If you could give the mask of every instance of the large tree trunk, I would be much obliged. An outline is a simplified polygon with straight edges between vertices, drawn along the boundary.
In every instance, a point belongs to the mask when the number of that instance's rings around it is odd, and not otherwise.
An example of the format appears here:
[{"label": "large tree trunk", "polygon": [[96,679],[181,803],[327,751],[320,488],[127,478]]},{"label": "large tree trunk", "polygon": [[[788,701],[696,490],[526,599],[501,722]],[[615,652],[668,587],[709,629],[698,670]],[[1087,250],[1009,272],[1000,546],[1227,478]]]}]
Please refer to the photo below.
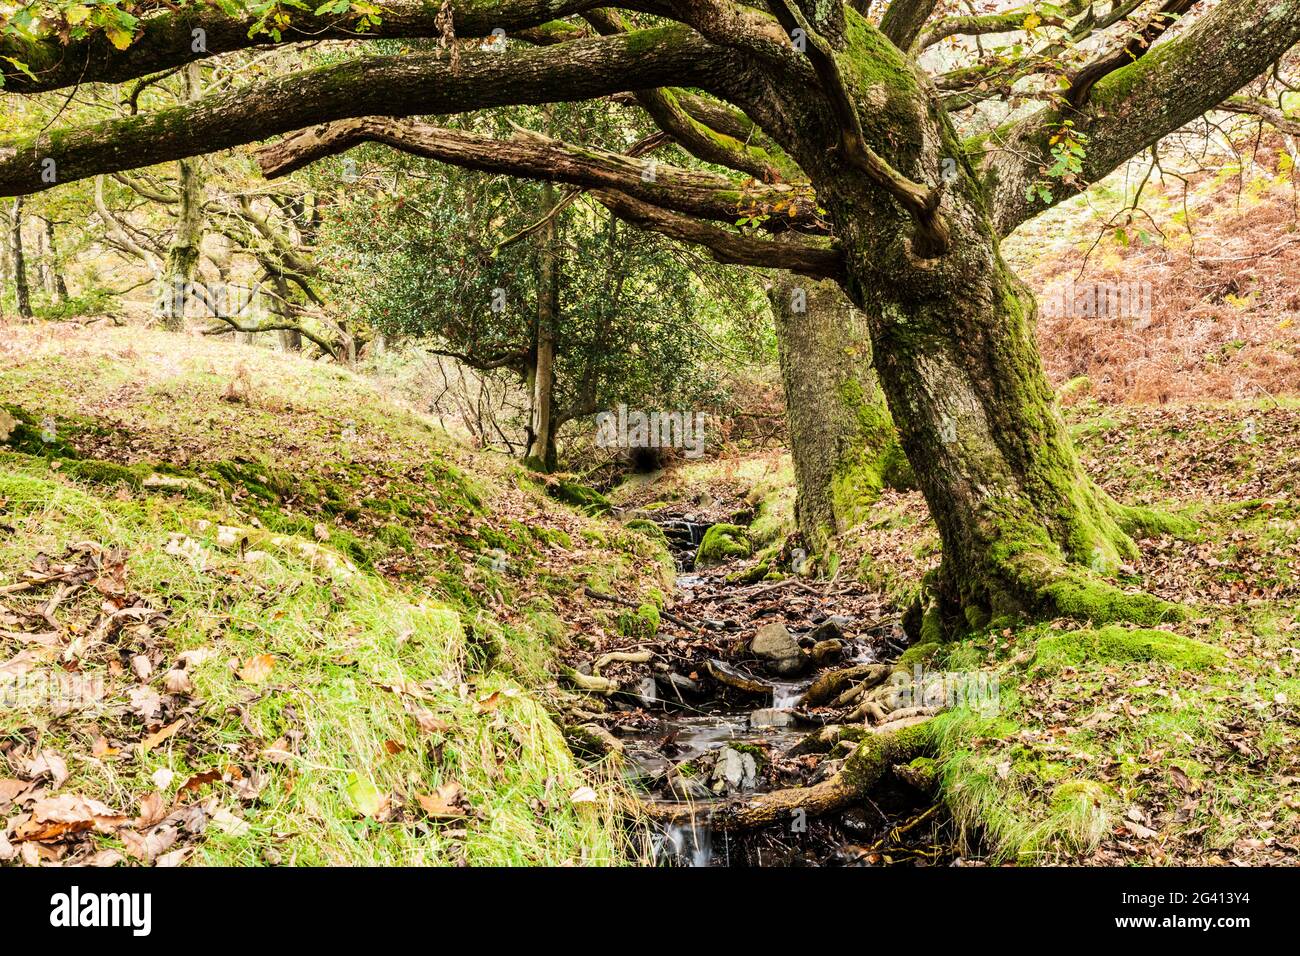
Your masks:
[{"label": "large tree trunk", "polygon": [[532,465],[546,471],[553,471],[557,466],[556,425],[554,403],[556,332],[559,304],[559,269],[555,222],[552,213],[555,203],[554,187],[549,183],[543,185],[541,212],[545,222],[538,234],[540,247],[537,304],[536,357],[533,389],[531,439],[526,457]]},{"label": "large tree trunk", "polygon": [[844,289],[866,315],[880,381],[902,443],[943,541],[942,568],[927,581],[922,631],[933,637],[1001,617],[1066,615],[1097,620],[1155,621],[1177,610],[1147,595],[1127,595],[1101,578],[1137,553],[1125,527],[1135,524],[1135,513],[1116,504],[1083,474],[1044,374],[1034,338],[1034,298],[1002,261],[985,185],[977,178],[943,108],[929,94],[912,63],[882,40],[877,32],[850,9],[838,61],[867,141],[888,146],[888,164],[915,183],[948,183],[938,208],[942,230],[910,213],[839,145],[843,129],[810,98],[806,110],[773,117],[773,132],[812,175],[847,253]]},{"label": "large tree trunk", "polygon": [[26,269],[22,231],[24,199],[18,196],[13,201],[11,208],[11,220],[9,240],[10,254],[10,267],[12,271],[15,288],[16,310],[20,317],[28,318],[32,316],[29,287]]},{"label": "large tree trunk", "polygon": [[786,418],[797,487],[796,520],[807,545],[815,551],[824,551],[830,539],[863,520],[883,486],[905,484],[911,477],[872,364],[871,346],[865,317],[846,297],[838,284],[780,273],[768,290],[775,320],[786,407]]},{"label": "large tree trunk", "polygon": [[1035,306],[1032,295],[1014,279],[991,242],[967,232],[963,249],[923,277],[899,263],[917,282],[898,285],[867,300],[878,371],[902,441],[943,541],[943,560],[934,588],[939,623],[981,626],[992,617],[1063,614],[1099,620],[1158,620],[1170,610],[1167,605],[1141,595],[1126,596],[1098,578],[1137,555],[1125,528],[1134,517],[1093,484],[1080,468],[1043,371],[1034,339]]}]

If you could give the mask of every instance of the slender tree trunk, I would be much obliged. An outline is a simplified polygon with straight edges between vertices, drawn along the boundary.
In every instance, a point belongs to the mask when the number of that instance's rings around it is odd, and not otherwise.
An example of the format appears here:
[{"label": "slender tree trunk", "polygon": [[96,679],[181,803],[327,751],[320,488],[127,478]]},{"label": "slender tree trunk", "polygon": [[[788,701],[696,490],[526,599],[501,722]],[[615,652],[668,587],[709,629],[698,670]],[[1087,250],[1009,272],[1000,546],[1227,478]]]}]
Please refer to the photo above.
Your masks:
[{"label": "slender tree trunk", "polygon": [[542,215],[547,219],[538,234],[540,246],[537,305],[536,358],[531,441],[527,456],[534,466],[551,472],[557,466],[556,429],[553,404],[554,400],[556,331],[559,302],[559,269],[555,221],[550,215],[555,205],[555,190],[549,182],[542,187]]},{"label": "slender tree trunk", "polygon": [[885,485],[908,485],[911,476],[874,370],[866,319],[833,281],[818,282],[783,272],[768,291],[775,318],[789,437],[797,487],[796,516],[799,529],[810,549],[824,551],[831,539],[861,521]]},{"label": "slender tree trunk", "polygon": [[11,218],[9,242],[10,252],[10,260],[15,288],[16,310],[20,317],[28,318],[32,316],[29,287],[26,269],[22,230],[24,197],[15,197],[11,207]]},{"label": "slender tree trunk", "polygon": [[[156,311],[163,327],[170,330],[180,330],[184,324],[185,307],[189,297],[188,291],[196,273],[204,229],[204,188],[202,160],[196,157],[178,161],[178,192],[180,200],[176,230],[165,261]],[[200,95],[200,67],[195,63],[184,68],[186,100],[196,100]]]},{"label": "slender tree trunk", "polygon": [[68,290],[59,259],[55,225],[52,219],[44,219],[46,243],[46,248],[48,256],[47,273],[49,280],[47,290],[58,304],[66,301],[68,297]]}]

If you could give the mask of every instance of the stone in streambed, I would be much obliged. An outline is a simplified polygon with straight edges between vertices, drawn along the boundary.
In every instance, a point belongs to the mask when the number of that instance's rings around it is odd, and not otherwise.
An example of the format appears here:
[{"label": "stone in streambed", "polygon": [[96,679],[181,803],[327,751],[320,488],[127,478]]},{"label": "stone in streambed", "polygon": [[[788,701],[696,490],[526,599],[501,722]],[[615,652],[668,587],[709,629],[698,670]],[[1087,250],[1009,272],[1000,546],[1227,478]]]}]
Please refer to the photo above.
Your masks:
[{"label": "stone in streambed", "polygon": [[670,671],[656,675],[656,679],[660,685],[664,697],[668,699],[680,699],[684,696],[699,697],[705,692],[698,682],[675,671]]},{"label": "stone in streambed", "polygon": [[709,659],[705,665],[705,670],[716,683],[741,693],[753,695],[770,695],[773,691],[772,685],[751,677],[728,665],[716,659]]},{"label": "stone in streambed", "polygon": [[851,627],[854,619],[841,615],[834,615],[819,623],[808,635],[814,643],[829,640],[843,640],[846,636],[845,629]]},{"label": "stone in streambed", "polygon": [[813,664],[817,667],[822,667],[838,661],[844,653],[844,642],[838,639],[827,639],[815,643],[809,651]]},{"label": "stone in streambed", "polygon": [[658,703],[658,696],[656,680],[651,675],[638,680],[631,686],[620,692],[620,697],[630,703],[643,708],[652,708]]},{"label": "stone in streambed", "polygon": [[753,754],[738,751],[730,747],[723,747],[718,753],[712,776],[715,792],[724,792],[733,793],[753,790],[757,776],[757,765]]},{"label": "stone in streambed", "polygon": [[750,716],[750,726],[755,729],[766,728],[782,728],[790,726],[792,722],[792,716],[790,710],[782,708],[764,708],[752,712]]},{"label": "stone in streambed", "polygon": [[764,661],[769,670],[780,676],[789,676],[799,673],[807,666],[808,657],[783,623],[773,622],[760,628],[750,644],[750,651]]}]

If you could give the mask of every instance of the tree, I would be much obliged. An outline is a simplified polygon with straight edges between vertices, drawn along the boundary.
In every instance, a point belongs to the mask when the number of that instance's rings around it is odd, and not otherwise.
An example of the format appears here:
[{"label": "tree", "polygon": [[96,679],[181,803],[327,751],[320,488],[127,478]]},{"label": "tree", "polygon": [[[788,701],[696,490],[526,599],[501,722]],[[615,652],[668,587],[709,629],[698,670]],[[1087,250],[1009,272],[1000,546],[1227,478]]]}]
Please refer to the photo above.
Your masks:
[{"label": "tree", "polygon": [[[637,0],[623,17],[579,0],[451,0],[442,7],[403,5],[390,16],[321,13],[287,29],[261,12],[242,18],[203,4],[145,16],[124,51],[119,36],[52,15],[0,48],[27,69],[4,67],[7,88],[24,94],[92,81],[115,82],[265,41],[339,36],[362,25],[379,37],[440,37],[442,49],[358,57],[254,82],[180,107],[19,138],[0,148],[0,193],[40,191],[42,165],[54,161],[63,180],[169,161],[294,132],[261,155],[265,172],[279,175],[368,139],[471,168],[580,186],[634,224],[704,246],[723,261],[783,268],[837,281],[866,317],[876,368],[902,443],[943,539],[943,564],[934,581],[930,621],[948,628],[1018,613],[1152,620],[1172,612],[1162,601],[1119,593],[1095,575],[1135,552],[1129,533],[1146,517],[1109,499],[1082,472],[1057,411],[1033,341],[1034,298],[1002,262],[999,239],[1026,219],[1099,178],[1247,85],[1300,40],[1300,0],[1170,0],[1097,12],[1067,5],[1047,23],[1037,12],[1020,19],[1021,45],[960,75],[926,76],[918,59],[935,33],[978,35],[1016,23],[934,21],[936,0],[892,0],[876,26],[854,5],[828,0],[768,0],[765,10],[724,0]],[[393,117],[447,114],[526,103],[582,100],[628,93],[668,136],[714,169],[658,165],[645,177],[646,161],[531,135],[497,141]],[[1017,92],[1021,77],[1043,80],[1001,126],[963,139],[952,112]],[[197,22],[207,32],[201,51],[183,40]],[[502,32],[521,42],[465,43]],[[772,233],[795,233],[795,241],[774,242]]]},{"label": "tree", "polygon": [[[463,364],[524,399],[522,421],[501,421],[489,439],[502,440],[538,468],[553,469],[557,463],[557,437],[564,426],[620,404],[670,409],[697,408],[714,397],[716,377],[704,363],[712,327],[703,307],[718,288],[724,290],[739,321],[746,321],[757,305],[723,269],[652,234],[623,226],[603,205],[575,190],[561,192],[549,183],[522,184],[471,171],[448,170],[426,161],[375,150],[350,155],[346,165],[320,164],[312,184],[324,194],[346,181],[328,205],[323,221],[328,278],[351,307],[351,319],[389,337],[414,340],[421,349]],[[563,126],[576,140],[619,120],[616,110],[557,108],[550,117],[517,110],[482,118],[478,125],[507,130],[529,118]],[[616,137],[637,139],[637,131],[624,122]]]},{"label": "tree", "polygon": [[9,249],[9,262],[15,289],[15,306],[19,317],[30,318],[32,314],[23,235],[23,215],[24,199],[20,196],[14,198],[10,210],[10,221],[8,241]]},{"label": "tree", "polygon": [[776,325],[790,446],[797,484],[796,520],[804,541],[818,553],[825,551],[834,537],[862,521],[884,486],[909,486],[911,477],[873,365],[870,338],[864,315],[852,305],[836,282],[814,281],[780,272],[768,292]]}]

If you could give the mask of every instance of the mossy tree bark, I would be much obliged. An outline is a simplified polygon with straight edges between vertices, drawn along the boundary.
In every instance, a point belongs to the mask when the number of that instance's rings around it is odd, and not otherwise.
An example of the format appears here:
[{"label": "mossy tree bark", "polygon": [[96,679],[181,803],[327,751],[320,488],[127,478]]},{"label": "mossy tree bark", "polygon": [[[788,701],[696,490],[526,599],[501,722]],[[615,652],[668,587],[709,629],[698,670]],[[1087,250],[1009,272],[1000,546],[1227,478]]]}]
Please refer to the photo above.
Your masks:
[{"label": "mossy tree bark", "polygon": [[907,467],[872,362],[872,352],[865,315],[850,302],[838,284],[781,273],[774,279],[768,291],[776,326],[790,446],[797,486],[796,519],[801,534],[813,551],[824,551],[832,538],[861,521],[885,484],[897,483]]},{"label": "mossy tree bark", "polygon": [[939,208],[949,234],[942,255],[922,247],[915,224],[895,200],[842,161],[838,151],[815,147],[816,116],[800,115],[802,129],[782,128],[790,120],[777,118],[774,134],[826,188],[827,208],[848,251],[844,288],[865,314],[880,381],[902,443],[943,541],[943,563],[931,584],[928,624],[934,633],[983,624],[998,616],[1071,614],[1090,618],[1154,620],[1171,612],[1169,605],[1149,597],[1124,595],[1095,575],[1135,556],[1135,546],[1123,528],[1127,514],[1086,477],[1075,455],[1042,367],[1034,339],[1035,299],[1003,262],[987,196],[971,168],[945,112],[926,93],[914,66],[851,10],[836,60],[855,99],[864,133],[875,142],[890,143],[890,166],[916,182],[947,182]]},{"label": "mossy tree bark", "polygon": [[24,201],[22,197],[16,197],[13,201],[10,212],[9,252],[10,266],[15,287],[15,302],[17,314],[21,317],[29,319],[32,315],[22,230]]},{"label": "mossy tree bark", "polygon": [[532,466],[545,471],[554,471],[557,465],[557,450],[556,439],[557,421],[554,406],[556,342],[556,331],[559,307],[559,257],[554,212],[556,200],[553,184],[544,184],[540,211],[543,224],[539,231],[539,264],[537,290],[537,315],[535,345],[535,363],[530,371],[533,381],[532,416],[526,458]]},{"label": "mossy tree bark", "polygon": [[[204,230],[204,187],[202,161],[196,157],[179,160],[177,192],[179,197],[176,230],[166,256],[155,311],[163,328],[174,331],[183,328],[186,305],[199,261]],[[191,63],[184,70],[186,100],[196,100],[200,94],[199,66]]]}]

